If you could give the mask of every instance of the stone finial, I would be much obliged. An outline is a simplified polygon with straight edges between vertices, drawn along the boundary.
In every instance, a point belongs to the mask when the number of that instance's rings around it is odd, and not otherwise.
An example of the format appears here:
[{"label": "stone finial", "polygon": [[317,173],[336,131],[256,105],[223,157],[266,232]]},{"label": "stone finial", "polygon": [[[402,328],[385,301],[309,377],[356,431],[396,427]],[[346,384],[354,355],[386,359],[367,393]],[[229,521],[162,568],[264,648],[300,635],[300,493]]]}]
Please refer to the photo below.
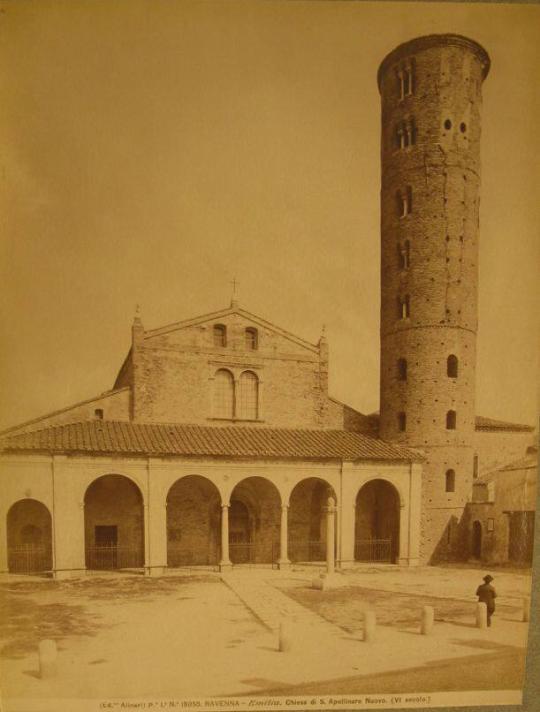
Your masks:
[{"label": "stone finial", "polygon": [[232,288],[232,292],[230,306],[232,308],[237,308],[239,305],[236,292],[239,283],[236,278],[237,277],[233,277],[233,279],[231,282]]},{"label": "stone finial", "polygon": [[142,322],[140,316],[140,306],[141,305],[137,304],[135,314],[132,325],[132,346],[134,347],[138,345],[142,342],[144,335],[144,330]]},{"label": "stone finial", "polygon": [[140,315],[141,311],[140,304],[137,303],[136,305],[134,318],[133,321],[133,325],[142,326],[142,323]]}]

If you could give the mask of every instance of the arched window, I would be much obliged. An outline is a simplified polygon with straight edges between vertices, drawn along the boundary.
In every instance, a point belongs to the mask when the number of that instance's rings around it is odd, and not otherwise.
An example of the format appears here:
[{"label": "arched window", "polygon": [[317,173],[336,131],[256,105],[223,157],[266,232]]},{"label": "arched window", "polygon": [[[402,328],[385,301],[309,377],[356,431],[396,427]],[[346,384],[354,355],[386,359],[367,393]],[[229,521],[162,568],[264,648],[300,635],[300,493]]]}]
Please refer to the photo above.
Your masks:
[{"label": "arched window", "polygon": [[447,357],[447,377],[457,378],[458,374],[458,358],[452,354]]},{"label": "arched window", "polygon": [[452,410],[451,410],[447,412],[446,419],[446,429],[452,430],[456,429],[456,411]]},{"label": "arched window", "polygon": [[406,429],[406,413],[404,412],[399,412],[398,415],[398,427],[399,431],[404,432]]},{"label": "arched window", "polygon": [[397,363],[398,379],[402,381],[406,381],[407,379],[407,360],[403,358],[399,358]]},{"label": "arched window", "polygon": [[445,478],[445,492],[455,492],[455,472],[452,468],[446,471]]},{"label": "arched window", "polygon": [[411,213],[412,209],[412,190],[410,186],[408,186],[403,190],[398,190],[396,194],[397,204],[399,217],[405,217]]},{"label": "arched window", "polygon": [[398,309],[398,319],[405,319],[410,317],[410,306],[409,295],[407,295],[402,297],[398,297],[397,303]]},{"label": "arched window", "polygon": [[227,333],[226,326],[221,324],[216,324],[213,328],[213,341],[215,347],[226,347],[227,343]]},{"label": "arched window", "polygon": [[257,329],[253,328],[254,327],[250,327],[245,329],[245,344],[247,350],[257,350],[258,346],[258,334]]},{"label": "arched window", "polygon": [[216,372],[214,382],[214,403],[213,416],[219,418],[234,418],[234,379],[232,373],[225,369],[221,369]]},{"label": "arched window", "polygon": [[256,420],[258,417],[258,389],[259,383],[256,374],[250,371],[246,371],[241,374],[239,389],[239,417],[245,419]]},{"label": "arched window", "polygon": [[399,268],[404,270],[409,268],[410,262],[410,243],[407,239],[404,244],[398,244],[398,260]]}]

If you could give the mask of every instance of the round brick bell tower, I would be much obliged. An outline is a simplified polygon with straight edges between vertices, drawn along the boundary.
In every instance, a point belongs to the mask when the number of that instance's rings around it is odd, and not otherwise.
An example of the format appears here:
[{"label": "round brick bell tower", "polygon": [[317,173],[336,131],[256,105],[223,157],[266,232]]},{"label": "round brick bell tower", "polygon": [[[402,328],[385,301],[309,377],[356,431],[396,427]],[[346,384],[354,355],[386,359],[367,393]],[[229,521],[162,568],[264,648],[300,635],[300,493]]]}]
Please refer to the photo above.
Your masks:
[{"label": "round brick bell tower", "polygon": [[423,449],[425,456],[422,490],[421,555],[423,562],[460,558],[466,552],[460,522],[472,489],[475,416],[475,365],[476,357],[481,105],[481,88],[490,66],[489,56],[479,44],[464,37],[449,34],[419,37],[397,47],[383,61],[377,74],[382,103],[381,270],[381,336],[380,437]]}]

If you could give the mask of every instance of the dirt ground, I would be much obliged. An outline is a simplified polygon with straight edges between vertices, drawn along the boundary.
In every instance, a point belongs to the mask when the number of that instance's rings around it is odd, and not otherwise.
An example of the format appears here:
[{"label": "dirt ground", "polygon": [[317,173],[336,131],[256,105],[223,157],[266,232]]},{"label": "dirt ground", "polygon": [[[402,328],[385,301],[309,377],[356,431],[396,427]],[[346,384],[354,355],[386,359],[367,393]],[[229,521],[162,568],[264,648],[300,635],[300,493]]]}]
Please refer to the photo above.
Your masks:
[{"label": "dirt ground", "polygon": [[[314,570],[237,572],[238,579],[259,577],[263,585],[280,592],[335,625],[337,630],[324,657],[316,622],[310,622],[311,629],[303,631],[296,647],[286,656],[278,652],[276,633],[267,629],[218,574],[169,575],[159,578],[117,573],[91,575],[65,581],[8,577],[0,581],[0,664],[4,697],[17,703],[19,711],[29,698],[56,701],[72,698],[153,698],[273,694],[303,694],[307,692],[383,691],[377,687],[447,689],[458,681],[462,689],[520,689],[522,685],[527,628],[521,621],[523,596],[530,589],[530,579],[525,573],[496,575],[501,594],[493,629],[480,631],[474,627],[475,597],[454,597],[461,591],[473,591],[478,571],[419,570],[413,571],[379,568],[346,573],[341,588],[324,592],[310,588]],[[51,679],[40,679],[37,650],[40,640],[55,639],[58,646],[58,675]],[[381,637],[373,647],[362,646],[363,611],[367,608],[375,609]],[[420,636],[417,631],[420,613],[424,605],[434,606],[437,629],[433,637]],[[442,589],[449,594],[446,598],[436,593]],[[52,712],[68,709],[57,705]]]}]

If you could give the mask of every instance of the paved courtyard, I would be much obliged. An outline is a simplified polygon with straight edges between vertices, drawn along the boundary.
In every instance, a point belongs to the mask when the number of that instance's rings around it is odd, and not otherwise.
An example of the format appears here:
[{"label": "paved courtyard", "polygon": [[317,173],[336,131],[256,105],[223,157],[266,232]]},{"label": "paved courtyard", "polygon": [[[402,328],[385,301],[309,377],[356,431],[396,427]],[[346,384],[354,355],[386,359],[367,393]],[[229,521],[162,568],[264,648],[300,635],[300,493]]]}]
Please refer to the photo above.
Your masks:
[{"label": "paved courtyard", "polygon": [[[363,568],[338,575],[341,587],[321,593],[309,586],[318,569],[306,567],[285,573],[266,569],[238,569],[229,574],[168,575],[157,579],[125,574],[94,575],[64,582],[7,577],[1,581],[1,645],[2,685],[6,710],[24,710],[24,699],[140,697],[173,698],[274,694],[287,690],[310,689],[329,694],[344,689],[373,690],[361,680],[391,688],[393,680],[410,686],[435,664],[448,671],[440,689],[520,689],[528,625],[521,622],[523,597],[530,591],[530,577],[523,573],[495,572],[495,583],[500,597],[493,627],[484,631],[474,627],[475,590],[484,571],[467,569],[401,569],[381,566]],[[45,637],[58,640],[58,676],[40,680],[36,645]],[[363,642],[363,610],[375,610],[379,623],[375,642]],[[420,615],[423,605],[434,605],[437,623],[431,636],[419,634]],[[459,665],[470,667],[470,661],[478,660],[478,670],[486,668],[483,679],[455,673]],[[293,643],[290,652],[277,651],[280,624]],[[405,670],[415,671],[420,677],[402,675]],[[486,655],[492,664],[485,666]]]}]

